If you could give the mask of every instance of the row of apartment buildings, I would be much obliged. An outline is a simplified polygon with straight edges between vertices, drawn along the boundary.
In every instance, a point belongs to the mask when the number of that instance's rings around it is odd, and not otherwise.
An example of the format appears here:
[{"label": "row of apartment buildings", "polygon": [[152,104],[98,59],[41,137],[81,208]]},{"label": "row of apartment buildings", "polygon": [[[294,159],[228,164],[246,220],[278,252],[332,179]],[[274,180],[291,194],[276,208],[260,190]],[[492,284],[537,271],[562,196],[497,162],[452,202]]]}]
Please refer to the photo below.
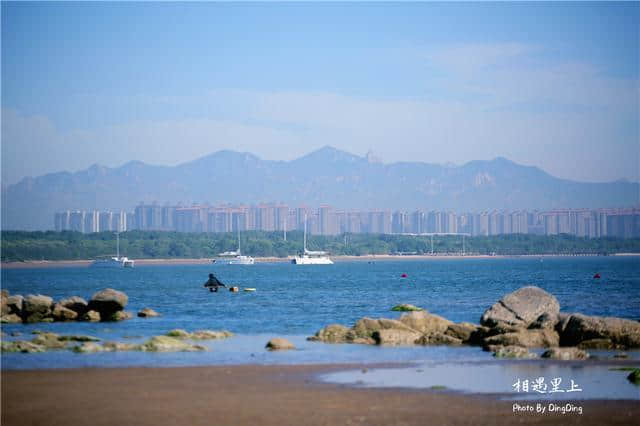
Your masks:
[{"label": "row of apartment buildings", "polygon": [[428,211],[424,210],[392,212],[388,210],[358,211],[337,210],[329,206],[322,206],[316,209],[305,207],[290,208],[283,204],[264,204],[252,206],[214,206],[202,205],[189,207],[151,204],[139,204],[134,212],[116,211],[90,211],[78,210],[55,213],[54,222],[56,231],[71,230],[85,233],[106,231],[155,230],[187,232],[230,232],[252,230],[274,231],[303,230],[306,216],[308,233],[319,235],[336,235],[344,233],[421,234],[427,233],[480,235],[523,234],[553,235],[564,234],[595,238],[607,236],[626,238],[640,237],[640,208],[608,209],[562,209],[546,211],[512,211],[498,210],[459,214],[449,211]]}]

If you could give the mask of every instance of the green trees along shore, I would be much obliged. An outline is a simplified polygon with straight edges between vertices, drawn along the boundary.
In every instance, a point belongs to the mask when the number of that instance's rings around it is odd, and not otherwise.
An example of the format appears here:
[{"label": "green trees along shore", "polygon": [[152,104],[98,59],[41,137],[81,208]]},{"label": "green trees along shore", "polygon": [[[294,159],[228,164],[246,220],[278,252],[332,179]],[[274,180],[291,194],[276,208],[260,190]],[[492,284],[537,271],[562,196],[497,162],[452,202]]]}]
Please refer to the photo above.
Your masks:
[{"label": "green trees along shore", "polygon": [[[2,231],[2,261],[53,260],[69,260],[92,259],[104,256],[113,256],[116,252],[116,235],[112,232],[85,234],[70,231],[52,232]],[[609,238],[591,239],[565,235],[552,236],[530,235],[502,235],[485,237],[464,237],[464,252],[468,254],[491,255],[582,254],[640,253],[640,239],[623,239]],[[171,258],[212,258],[225,251],[237,249],[237,233],[186,233],[151,231],[131,231],[120,234],[120,254],[134,259]],[[310,236],[306,247],[311,250],[326,250],[332,255],[409,254],[428,254],[432,252],[431,237],[381,234],[343,234],[335,236]],[[302,252],[303,236],[299,231],[288,232],[286,242],[281,232],[246,231],[241,233],[243,254],[259,257],[284,257]],[[434,236],[433,241],[433,254],[461,254],[463,250],[462,236]]]}]

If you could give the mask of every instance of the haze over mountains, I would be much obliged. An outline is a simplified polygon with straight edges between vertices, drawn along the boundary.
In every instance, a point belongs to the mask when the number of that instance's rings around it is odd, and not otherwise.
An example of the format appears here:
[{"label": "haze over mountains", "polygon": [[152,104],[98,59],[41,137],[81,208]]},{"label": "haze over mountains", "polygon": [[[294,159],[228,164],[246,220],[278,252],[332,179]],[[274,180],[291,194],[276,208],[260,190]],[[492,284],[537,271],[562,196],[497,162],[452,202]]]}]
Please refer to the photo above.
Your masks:
[{"label": "haze over mountains", "polygon": [[148,165],[135,160],[115,169],[97,165],[76,173],[62,172],[26,179],[2,189],[2,229],[41,230],[53,228],[53,216],[56,211],[72,209],[124,209],[130,211],[140,202],[177,203],[238,203],[283,202],[293,206],[304,204],[315,206],[330,204],[336,208],[405,210],[418,209],[443,209],[461,212],[491,209],[537,209],[621,207],[635,205],[639,202],[640,184],[623,181],[604,183],[583,183],[556,178],[538,168],[520,165],[503,158],[486,161],[472,161],[460,166],[443,165],[415,162],[381,163],[327,146],[295,160],[286,162],[263,160],[252,154],[229,151],[220,151],[175,167]]}]

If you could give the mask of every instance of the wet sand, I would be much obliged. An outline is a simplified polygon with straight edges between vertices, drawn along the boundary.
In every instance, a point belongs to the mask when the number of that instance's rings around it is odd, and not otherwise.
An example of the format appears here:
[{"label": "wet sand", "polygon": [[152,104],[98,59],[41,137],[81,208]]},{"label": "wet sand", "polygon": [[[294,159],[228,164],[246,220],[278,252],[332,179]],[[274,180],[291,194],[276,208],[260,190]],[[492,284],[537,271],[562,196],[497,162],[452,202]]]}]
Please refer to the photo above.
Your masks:
[{"label": "wet sand", "polygon": [[[574,405],[583,407],[583,414],[537,413],[513,413],[513,403],[488,396],[470,396],[444,392],[395,389],[362,389],[326,384],[315,380],[317,374],[358,366],[269,366],[249,365],[204,367],[87,369],[20,371],[2,371],[2,405],[1,422],[3,426],[26,425],[170,425],[460,425],[533,424],[568,425],[574,424],[597,425],[635,424],[640,414],[640,404],[636,401],[573,401]],[[519,404],[536,404],[530,401]]]}]

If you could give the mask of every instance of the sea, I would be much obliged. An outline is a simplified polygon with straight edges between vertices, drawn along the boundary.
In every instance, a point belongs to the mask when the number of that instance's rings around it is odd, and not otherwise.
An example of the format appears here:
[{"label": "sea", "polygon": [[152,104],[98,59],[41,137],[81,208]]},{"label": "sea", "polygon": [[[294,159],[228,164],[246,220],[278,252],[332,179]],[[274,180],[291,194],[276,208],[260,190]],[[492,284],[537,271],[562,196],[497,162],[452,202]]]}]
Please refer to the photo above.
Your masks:
[{"label": "sea", "polygon": [[[504,295],[526,285],[538,286],[556,296],[563,311],[640,320],[640,256],[601,256],[595,257],[448,258],[340,261],[332,265],[294,265],[286,263],[258,263],[251,265],[167,265],[137,266],[132,269],[108,269],[77,267],[1,269],[2,287],[12,294],[46,294],[57,300],[73,296],[90,299],[93,293],[107,287],[125,292],[130,299],[126,309],[134,314],[133,319],[115,323],[71,322],[3,325],[4,339],[30,339],[34,330],[67,334],[84,334],[111,341],[140,342],[173,329],[198,330],[229,330],[236,335],[228,339],[198,342],[207,346],[207,352],[163,353],[127,352],[79,354],[68,351],[53,351],[37,354],[2,353],[1,369],[23,369],[144,366],[149,367],[256,364],[349,364],[368,365],[372,368],[347,370],[323,375],[320,380],[356,386],[428,388],[477,393],[496,393],[525,399],[541,395],[514,391],[517,380],[558,379],[584,387],[580,391],[557,393],[554,398],[623,398],[640,399],[640,389],[625,380],[627,372],[613,369],[619,367],[609,351],[590,351],[599,361],[571,362],[497,360],[479,347],[415,346],[384,347],[311,342],[306,339],[327,324],[353,325],[361,317],[398,318],[401,314],[390,309],[400,303],[413,304],[451,320],[478,323],[483,312]],[[228,286],[238,286],[241,292],[233,293],[224,290],[213,293],[202,287],[210,272]],[[264,346],[273,337],[284,337],[293,342],[297,350],[270,352]],[[135,317],[136,312],[147,307],[159,312],[161,316],[147,319]],[[640,367],[640,351],[625,351],[631,362]],[[255,288],[254,292],[244,292],[243,288]]]}]

